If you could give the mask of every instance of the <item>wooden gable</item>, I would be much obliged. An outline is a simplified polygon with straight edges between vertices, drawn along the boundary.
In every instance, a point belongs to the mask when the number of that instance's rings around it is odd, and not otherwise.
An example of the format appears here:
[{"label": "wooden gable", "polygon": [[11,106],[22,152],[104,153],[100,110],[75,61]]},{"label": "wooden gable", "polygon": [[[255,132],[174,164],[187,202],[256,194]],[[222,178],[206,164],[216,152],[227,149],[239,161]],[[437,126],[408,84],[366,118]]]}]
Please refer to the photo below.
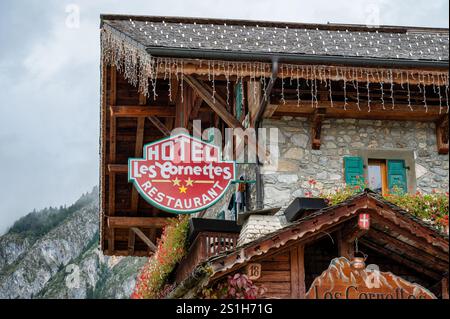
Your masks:
[{"label": "wooden gable", "polygon": [[[339,257],[351,259],[355,256],[355,247],[369,256],[366,263],[379,265],[381,271],[390,272],[414,283],[418,283],[433,292],[436,296],[445,297],[448,292],[445,282],[448,276],[449,261],[448,237],[409,216],[407,213],[369,192],[355,197],[339,205],[322,210],[287,227],[211,260],[208,265],[213,271],[208,283],[217,282],[231,274],[247,272],[246,267],[250,264],[261,264],[261,276],[253,282],[267,289],[266,298],[304,298],[314,279],[327,269],[332,259]],[[369,214],[371,222],[369,231],[358,228],[358,218],[361,213]]]}]

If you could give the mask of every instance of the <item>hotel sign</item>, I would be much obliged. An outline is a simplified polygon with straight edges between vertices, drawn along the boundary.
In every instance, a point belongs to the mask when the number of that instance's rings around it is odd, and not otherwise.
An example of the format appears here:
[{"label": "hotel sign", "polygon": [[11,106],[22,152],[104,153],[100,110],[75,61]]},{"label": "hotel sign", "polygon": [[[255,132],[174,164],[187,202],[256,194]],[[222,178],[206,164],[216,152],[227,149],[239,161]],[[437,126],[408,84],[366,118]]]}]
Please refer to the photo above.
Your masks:
[{"label": "hotel sign", "polygon": [[235,178],[235,163],[231,161],[222,161],[220,148],[185,134],[180,134],[145,145],[143,150],[144,158],[140,159],[130,158],[128,164],[129,180],[144,199],[152,205],[166,211],[179,214],[188,214],[197,212],[205,209],[216,203],[222,196]]},{"label": "hotel sign", "polygon": [[333,260],[327,270],[322,273],[322,275],[316,278],[306,295],[306,299],[436,299],[435,295],[422,286],[408,282],[402,278],[388,272],[380,272],[377,268],[372,265],[364,269],[354,269],[346,258],[342,257]]}]

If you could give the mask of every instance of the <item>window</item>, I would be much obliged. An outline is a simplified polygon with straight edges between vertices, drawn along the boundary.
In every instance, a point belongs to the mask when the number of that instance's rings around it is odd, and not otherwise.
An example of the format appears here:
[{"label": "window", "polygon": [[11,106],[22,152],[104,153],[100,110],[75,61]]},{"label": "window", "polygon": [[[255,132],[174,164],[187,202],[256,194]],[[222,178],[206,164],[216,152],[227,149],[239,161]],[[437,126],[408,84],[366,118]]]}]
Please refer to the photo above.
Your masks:
[{"label": "window", "polygon": [[[390,192],[397,191],[406,193],[409,191],[414,193],[415,185],[415,170],[410,171],[409,166],[412,160],[408,157],[401,158],[400,153],[381,151],[382,155],[389,155],[385,159],[375,156],[375,152],[366,157],[344,157],[345,181],[347,185],[354,186],[366,184],[372,190],[385,195]],[[394,156],[398,156],[397,160]]]},{"label": "window", "polygon": [[386,194],[388,189],[387,181],[387,177],[386,160],[377,160],[369,159],[368,164],[368,176],[367,183],[369,188],[374,191],[380,193],[384,195]]}]

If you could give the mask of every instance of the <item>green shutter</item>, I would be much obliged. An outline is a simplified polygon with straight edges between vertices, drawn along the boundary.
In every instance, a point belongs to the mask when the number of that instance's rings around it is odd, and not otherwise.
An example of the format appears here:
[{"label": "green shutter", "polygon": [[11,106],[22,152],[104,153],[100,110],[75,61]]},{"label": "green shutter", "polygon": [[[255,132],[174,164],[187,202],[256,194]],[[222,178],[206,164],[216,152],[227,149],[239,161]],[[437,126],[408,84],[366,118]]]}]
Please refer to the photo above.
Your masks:
[{"label": "green shutter", "polygon": [[407,181],[405,161],[403,160],[387,160],[388,182],[388,187],[391,192],[396,188],[402,192],[407,194]]},{"label": "green shutter", "polygon": [[344,157],[345,179],[346,184],[352,186],[360,185],[362,180],[364,179],[364,168],[363,159],[360,157]]},{"label": "green shutter", "polygon": [[242,113],[242,102],[243,98],[242,93],[242,86],[241,81],[239,81],[236,86],[236,98],[235,102],[236,112],[236,117],[239,121],[240,120]]}]

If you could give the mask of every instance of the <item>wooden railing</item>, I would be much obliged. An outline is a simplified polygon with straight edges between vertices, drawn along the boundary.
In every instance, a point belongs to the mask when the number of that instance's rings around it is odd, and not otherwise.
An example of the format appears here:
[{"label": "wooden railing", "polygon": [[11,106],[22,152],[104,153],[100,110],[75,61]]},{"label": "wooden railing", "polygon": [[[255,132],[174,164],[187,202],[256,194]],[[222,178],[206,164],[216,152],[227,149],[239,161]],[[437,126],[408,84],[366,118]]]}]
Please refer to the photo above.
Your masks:
[{"label": "wooden railing", "polygon": [[227,251],[236,247],[238,242],[239,234],[235,233],[201,232],[195,239],[191,245],[187,255],[180,263],[177,271],[176,278],[177,283],[179,283],[188,277],[193,270],[202,262],[211,257],[218,255],[223,252]]}]

